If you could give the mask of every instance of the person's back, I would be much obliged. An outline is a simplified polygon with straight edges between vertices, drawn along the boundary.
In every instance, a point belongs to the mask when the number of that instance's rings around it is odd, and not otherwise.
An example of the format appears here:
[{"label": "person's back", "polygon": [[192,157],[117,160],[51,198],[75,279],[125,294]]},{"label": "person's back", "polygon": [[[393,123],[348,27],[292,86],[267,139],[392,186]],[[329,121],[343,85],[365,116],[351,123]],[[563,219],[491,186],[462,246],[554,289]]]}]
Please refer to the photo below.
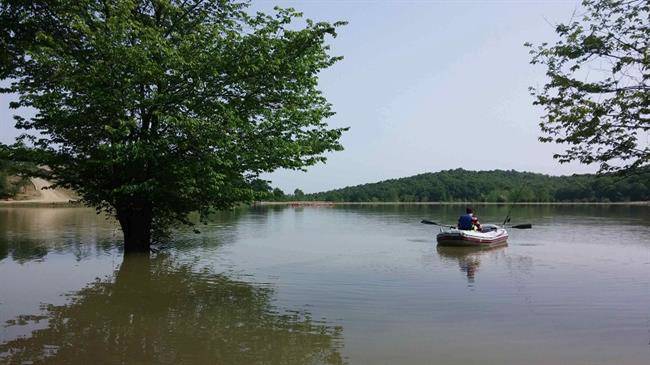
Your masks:
[{"label": "person's back", "polygon": [[463,230],[472,230],[473,228],[473,219],[472,214],[464,214],[459,217],[458,224],[458,229]]},{"label": "person's back", "polygon": [[472,230],[476,229],[480,230],[480,223],[478,222],[478,218],[473,215],[473,209],[468,207],[465,214],[459,217],[458,224],[458,229],[463,230]]}]

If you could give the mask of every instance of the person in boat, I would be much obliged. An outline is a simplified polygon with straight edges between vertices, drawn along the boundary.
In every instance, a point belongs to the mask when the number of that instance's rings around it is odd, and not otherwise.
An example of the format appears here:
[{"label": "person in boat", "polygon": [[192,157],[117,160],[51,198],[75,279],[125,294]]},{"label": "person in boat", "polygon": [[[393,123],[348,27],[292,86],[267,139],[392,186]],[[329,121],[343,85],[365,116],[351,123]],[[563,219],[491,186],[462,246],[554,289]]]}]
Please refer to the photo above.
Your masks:
[{"label": "person in boat", "polygon": [[468,207],[466,210],[466,214],[460,216],[458,222],[458,229],[463,230],[474,230],[481,231],[481,226],[479,220],[478,222],[478,217],[475,216],[472,208]]}]

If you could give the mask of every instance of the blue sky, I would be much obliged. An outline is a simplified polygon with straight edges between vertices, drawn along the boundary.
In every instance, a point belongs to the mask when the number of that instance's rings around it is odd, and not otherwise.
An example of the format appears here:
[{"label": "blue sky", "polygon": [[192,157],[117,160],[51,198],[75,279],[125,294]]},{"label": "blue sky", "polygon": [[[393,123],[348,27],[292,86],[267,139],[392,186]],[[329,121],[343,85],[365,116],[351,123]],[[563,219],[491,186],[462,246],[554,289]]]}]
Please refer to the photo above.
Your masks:
[{"label": "blue sky", "polygon": [[[349,126],[350,130],[341,139],[346,150],[330,155],[327,163],[308,168],[308,172],[278,171],[266,176],[277,186],[290,193],[297,188],[310,192],[459,167],[476,170],[511,169],[539,172],[557,175],[595,171],[595,167],[572,164],[561,165],[552,159],[552,154],[561,150],[560,146],[538,143],[540,110],[533,106],[527,87],[544,84],[544,68],[529,64],[530,58],[523,42],[555,41],[553,24],[568,20],[579,5],[578,1],[417,1],[303,0],[299,1],[254,1],[253,8],[266,11],[277,5],[296,8],[312,19],[330,21],[345,20],[350,23],[339,30],[339,37],[330,41],[334,54],[345,56],[344,60],[321,74],[321,87],[338,114],[329,121],[332,127]],[[9,96],[0,95],[0,141],[7,143],[16,135],[7,105]]]},{"label": "blue sky", "polygon": [[[332,126],[351,126],[342,141],[346,149],[330,156],[327,164],[310,168],[307,173],[282,171],[269,175],[274,184],[289,192],[297,187],[310,192],[445,169],[513,169],[555,174],[566,174],[595,171],[595,167],[573,164],[561,165],[552,158],[553,153],[561,150],[558,145],[538,143],[540,110],[534,106],[527,87],[543,84],[545,69],[529,64],[530,58],[525,42],[555,41],[554,24],[568,20],[580,4],[576,1],[320,1],[279,2],[281,6],[291,6],[304,12],[306,17],[327,21],[346,20],[350,23],[339,31],[339,37],[331,41],[334,53],[345,56],[344,60],[321,75],[321,86],[338,113],[331,121]],[[255,5],[269,10],[277,2],[263,1]]]}]

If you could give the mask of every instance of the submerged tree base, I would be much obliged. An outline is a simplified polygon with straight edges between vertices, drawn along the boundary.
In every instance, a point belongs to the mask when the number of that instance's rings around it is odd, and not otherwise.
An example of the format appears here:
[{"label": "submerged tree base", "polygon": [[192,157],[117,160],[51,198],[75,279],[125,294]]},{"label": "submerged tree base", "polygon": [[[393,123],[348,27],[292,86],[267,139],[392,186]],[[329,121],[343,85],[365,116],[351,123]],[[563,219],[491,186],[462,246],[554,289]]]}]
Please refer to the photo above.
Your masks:
[{"label": "submerged tree base", "polygon": [[125,254],[129,253],[149,253],[151,248],[151,236],[153,215],[150,208],[141,208],[137,209],[119,209],[116,214],[124,235],[124,250]]}]

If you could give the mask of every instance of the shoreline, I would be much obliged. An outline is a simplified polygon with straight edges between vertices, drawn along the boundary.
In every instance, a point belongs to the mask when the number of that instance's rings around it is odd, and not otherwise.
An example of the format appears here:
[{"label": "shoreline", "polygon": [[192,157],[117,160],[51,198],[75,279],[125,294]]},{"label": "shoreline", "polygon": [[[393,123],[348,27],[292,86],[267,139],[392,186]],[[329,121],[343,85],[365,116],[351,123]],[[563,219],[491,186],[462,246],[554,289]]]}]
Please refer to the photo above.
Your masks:
[{"label": "shoreline", "polygon": [[54,208],[65,207],[86,207],[84,204],[78,201],[55,201],[33,200],[0,200],[0,208],[13,207],[50,207]]},{"label": "shoreline", "polygon": [[18,194],[19,199],[0,199],[0,207],[18,206],[23,207],[27,206],[34,207],[65,207],[84,206],[78,197],[69,190],[57,188],[49,188],[53,184],[42,178],[33,177],[29,179],[31,184],[31,189]]},{"label": "shoreline", "polygon": [[[318,201],[288,201],[284,202],[268,201],[262,201],[251,204],[251,206],[288,206],[311,207],[344,206],[361,206],[365,205],[386,206],[399,206],[397,205],[412,206],[467,205],[479,206],[492,205],[516,205],[521,206],[528,205],[545,206],[596,205],[607,206],[605,205],[620,206],[650,206],[650,201],[616,202],[515,202],[511,203],[507,202],[340,202]],[[33,200],[0,200],[0,208],[13,207],[50,207],[54,208],[63,207],[88,207],[79,201],[55,201]]]},{"label": "shoreline", "polygon": [[650,206],[650,201],[613,202],[341,202],[319,201],[288,201],[284,202],[268,201],[255,202],[252,206],[274,206],[289,205],[312,206],[359,205],[421,205],[425,206],[430,205],[473,205],[477,206],[486,205],[609,205]]}]

